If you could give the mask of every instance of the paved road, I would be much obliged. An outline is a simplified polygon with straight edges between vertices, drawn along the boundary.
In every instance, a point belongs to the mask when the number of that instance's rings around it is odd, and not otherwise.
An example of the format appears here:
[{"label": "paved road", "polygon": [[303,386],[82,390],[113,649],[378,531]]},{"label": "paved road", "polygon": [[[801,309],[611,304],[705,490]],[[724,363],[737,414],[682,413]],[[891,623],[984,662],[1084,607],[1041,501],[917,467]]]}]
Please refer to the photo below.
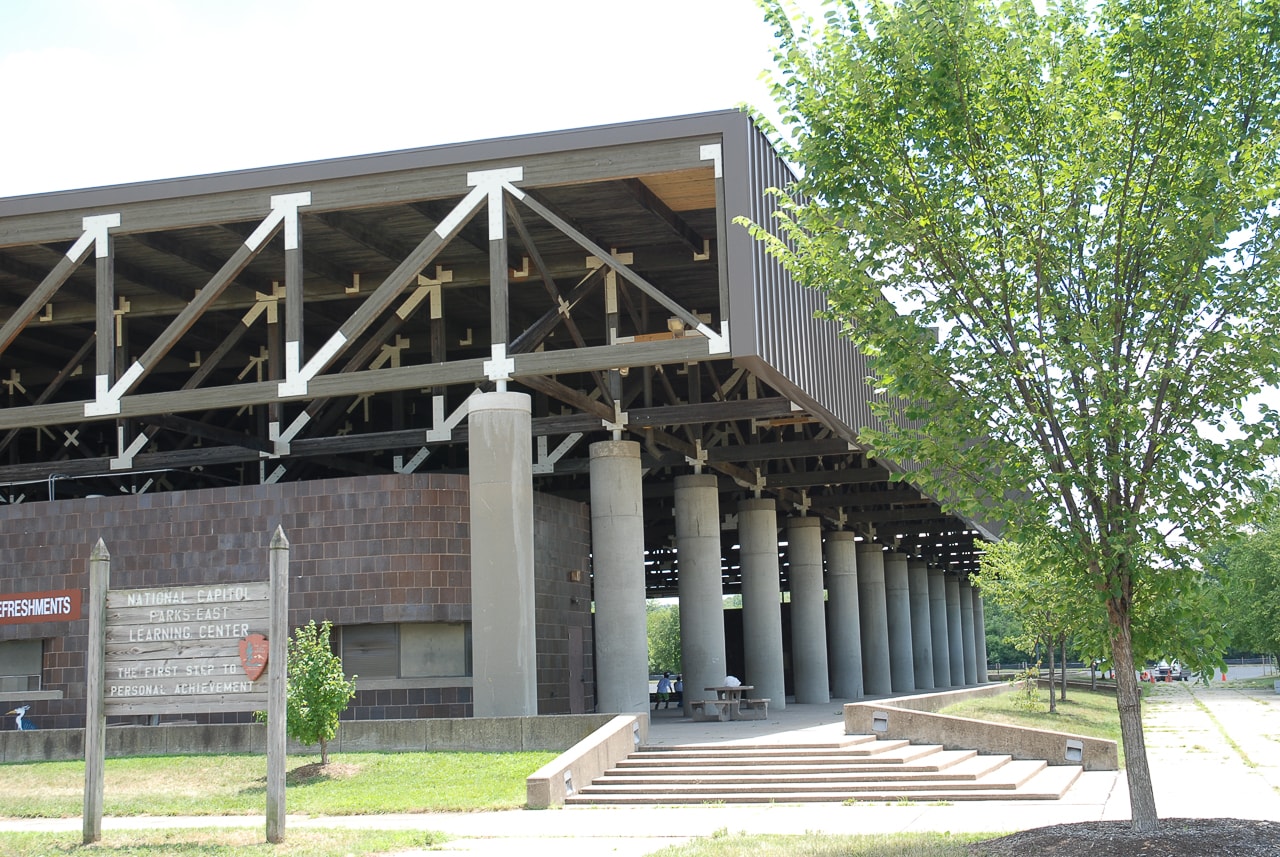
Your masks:
[{"label": "paved road", "polygon": [[[827,832],[852,834],[911,831],[1002,832],[1052,824],[1129,818],[1128,793],[1123,773],[1085,773],[1064,800],[1055,802],[1013,801],[951,804],[946,806],[890,805],[719,806],[640,808],[575,808],[541,811],[320,818],[289,817],[286,828],[350,826],[441,830],[456,837],[448,850],[421,854],[484,857],[517,853],[555,853],[560,857],[590,857],[606,854],[634,857],[723,830],[763,833]],[[1144,720],[1159,812],[1164,817],[1235,817],[1280,820],[1280,696],[1268,689],[1243,690],[1219,682],[1208,687],[1186,683],[1159,684],[1144,707]],[[756,740],[758,735],[714,732],[719,729],[670,717],[655,721],[652,740]],[[833,728],[838,721],[839,701],[823,706],[792,706],[769,722],[807,733]],[[228,818],[104,818],[104,829],[168,826],[264,826],[261,817]],[[0,821],[0,829],[80,830],[79,819]],[[725,728],[764,730],[765,726],[744,724]]]}]

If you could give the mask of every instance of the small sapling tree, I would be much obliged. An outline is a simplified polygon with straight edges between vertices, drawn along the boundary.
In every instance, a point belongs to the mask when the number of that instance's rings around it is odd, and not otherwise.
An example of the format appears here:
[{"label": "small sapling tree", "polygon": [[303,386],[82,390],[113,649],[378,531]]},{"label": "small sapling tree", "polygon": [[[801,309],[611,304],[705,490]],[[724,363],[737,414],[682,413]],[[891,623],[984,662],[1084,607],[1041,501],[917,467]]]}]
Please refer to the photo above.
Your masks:
[{"label": "small sapling tree", "polygon": [[339,716],[355,693],[355,675],[349,680],[345,677],[340,658],[332,652],[330,645],[331,622],[327,621],[318,626],[313,619],[307,625],[296,628],[287,648],[287,720],[286,731],[289,737],[304,745],[320,744],[322,766],[328,764],[327,744],[337,733]]}]

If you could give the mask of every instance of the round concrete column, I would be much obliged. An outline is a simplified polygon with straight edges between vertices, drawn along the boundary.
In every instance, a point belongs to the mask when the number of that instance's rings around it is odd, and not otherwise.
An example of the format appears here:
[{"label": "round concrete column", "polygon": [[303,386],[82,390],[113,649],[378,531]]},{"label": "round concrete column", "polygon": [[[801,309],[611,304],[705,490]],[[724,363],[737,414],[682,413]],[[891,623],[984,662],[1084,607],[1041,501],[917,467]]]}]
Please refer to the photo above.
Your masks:
[{"label": "round concrete column", "polygon": [[469,401],[469,441],[473,685],[473,714],[477,717],[537,715],[537,709],[531,420],[529,395],[511,392],[492,392],[473,396]]},{"label": "round concrete column", "polygon": [[726,661],[721,573],[722,559],[717,480],[713,475],[684,475],[675,479],[675,504],[682,667],[685,713],[690,715],[692,701],[708,698],[704,687],[721,685],[726,675]]},{"label": "round concrete column", "polygon": [[740,551],[743,637],[745,675],[743,681],[756,687],[751,696],[770,699],[769,707],[779,710],[785,709],[785,689],[777,516],[775,500],[753,499],[738,504],[738,523]]},{"label": "round concrete column", "polygon": [[940,568],[929,568],[928,573],[928,583],[930,603],[931,635],[933,659],[934,685],[935,690],[951,687],[950,660],[945,575]]},{"label": "round concrete column", "polygon": [[886,596],[891,674],[891,685],[894,692],[909,692],[915,690],[913,659],[910,599],[906,555],[890,551],[883,558]]},{"label": "round concrete column", "polygon": [[860,625],[863,662],[863,682],[865,696],[887,696],[892,692],[883,549],[877,544],[864,542],[858,544],[857,557]]},{"label": "round concrete column", "polygon": [[958,584],[958,595],[961,618],[962,644],[964,681],[966,685],[973,685],[977,683],[976,652],[974,628],[973,595],[972,588],[967,575],[961,575]]},{"label": "round concrete column", "polygon": [[863,697],[862,653],[860,626],[855,536],[852,532],[840,531],[828,534],[825,545],[828,587],[828,651],[831,676],[831,693],[836,699],[857,700]]},{"label": "round concrete column", "polygon": [[965,685],[959,589],[959,577],[953,574],[945,574],[947,623],[950,666],[951,685],[956,687]]},{"label": "round concrete column", "polygon": [[798,704],[822,704],[830,701],[830,689],[827,656],[821,522],[818,518],[798,517],[787,520],[789,575],[791,591],[791,641],[792,665],[795,700]]},{"label": "round concrete column", "polygon": [[590,445],[590,490],[592,529],[592,563],[595,607],[595,639],[597,711],[611,713],[647,712],[649,699],[644,554],[644,526],[639,443],[628,441],[602,441]]},{"label": "round concrete column", "polygon": [[985,623],[985,615],[983,599],[978,586],[972,586],[973,601],[977,678],[978,684],[985,684],[989,681]]},{"label": "round concrete column", "polygon": [[913,667],[915,685],[917,690],[933,690],[934,686],[931,621],[927,565],[923,559],[911,558],[907,563],[911,611]]}]

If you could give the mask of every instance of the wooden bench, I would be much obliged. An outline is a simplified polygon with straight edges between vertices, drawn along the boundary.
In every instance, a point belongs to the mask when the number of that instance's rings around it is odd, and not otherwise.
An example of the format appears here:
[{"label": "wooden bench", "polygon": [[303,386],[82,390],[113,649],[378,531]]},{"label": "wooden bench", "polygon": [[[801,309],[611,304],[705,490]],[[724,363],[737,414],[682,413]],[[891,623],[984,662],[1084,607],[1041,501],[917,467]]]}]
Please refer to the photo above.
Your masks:
[{"label": "wooden bench", "polygon": [[748,711],[759,712],[758,719],[767,719],[767,709],[770,698],[760,698],[752,699],[748,698],[741,701],[740,712]]},{"label": "wooden bench", "polygon": [[717,700],[702,700],[690,702],[691,711],[695,719],[702,720],[713,720],[726,721],[730,719],[730,712],[733,702],[729,700],[715,699]]}]

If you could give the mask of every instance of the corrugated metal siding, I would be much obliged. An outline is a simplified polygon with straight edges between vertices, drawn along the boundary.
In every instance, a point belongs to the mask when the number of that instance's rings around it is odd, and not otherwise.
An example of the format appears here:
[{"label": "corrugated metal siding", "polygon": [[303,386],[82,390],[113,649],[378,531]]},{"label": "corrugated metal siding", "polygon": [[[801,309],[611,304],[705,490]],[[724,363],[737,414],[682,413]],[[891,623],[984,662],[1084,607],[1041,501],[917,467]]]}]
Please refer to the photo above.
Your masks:
[{"label": "corrugated metal siding", "polygon": [[[734,356],[756,356],[794,385],[795,391],[806,396],[857,434],[862,428],[882,425],[870,410],[871,390],[864,379],[868,377],[867,359],[833,322],[815,317],[827,304],[820,291],[800,285],[760,242],[751,241],[749,272],[737,270],[730,293],[731,301],[748,301],[754,310],[748,315],[741,306],[734,307],[732,316],[739,327],[748,316],[752,336],[741,338],[734,332]],[[738,192],[733,195],[751,220],[774,231],[777,200],[766,191],[773,187],[787,188],[795,180],[792,172],[765,137],[751,123],[746,124],[742,163],[726,163],[726,185]]]}]

